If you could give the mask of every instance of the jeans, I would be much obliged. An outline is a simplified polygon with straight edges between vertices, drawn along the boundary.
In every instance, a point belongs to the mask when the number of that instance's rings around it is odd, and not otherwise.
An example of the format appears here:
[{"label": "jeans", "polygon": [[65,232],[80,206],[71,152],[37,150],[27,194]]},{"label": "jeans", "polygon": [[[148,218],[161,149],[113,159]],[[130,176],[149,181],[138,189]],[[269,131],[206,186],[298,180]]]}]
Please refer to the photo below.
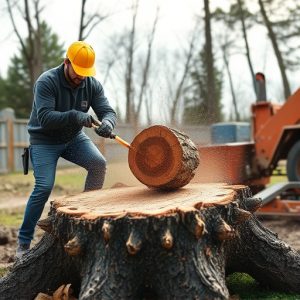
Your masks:
[{"label": "jeans", "polygon": [[19,241],[19,244],[29,244],[33,238],[35,227],[43,211],[45,204],[49,197],[55,182],[55,175],[58,159],[61,157],[82,167],[88,171],[85,184],[85,191],[98,189],[102,189],[106,171],[106,160],[91,140],[82,131],[69,142],[65,144],[51,145],[30,145],[30,156],[33,167],[35,180],[35,184],[26,206],[23,222],[20,228],[18,237]]}]

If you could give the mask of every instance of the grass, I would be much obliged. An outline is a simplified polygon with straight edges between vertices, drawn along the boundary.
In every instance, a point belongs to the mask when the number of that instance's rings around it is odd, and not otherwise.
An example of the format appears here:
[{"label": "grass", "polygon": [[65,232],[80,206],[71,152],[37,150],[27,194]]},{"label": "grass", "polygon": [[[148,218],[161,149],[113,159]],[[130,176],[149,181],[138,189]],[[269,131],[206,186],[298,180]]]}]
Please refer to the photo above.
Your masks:
[{"label": "grass", "polygon": [[280,163],[277,167],[273,172],[273,176],[272,176],[270,181],[270,185],[275,184],[280,182],[284,182],[288,181],[286,174],[286,168],[285,164]]},{"label": "grass", "polygon": [[[82,168],[78,167],[74,165],[74,167],[57,169],[55,183],[53,191],[54,194],[77,193],[82,192],[84,188],[84,184],[87,172]],[[127,161],[120,162],[112,162],[108,163],[107,167],[107,171],[103,188],[108,188],[119,182],[130,186],[137,185],[141,184],[134,176],[131,172]],[[1,184],[7,184],[14,187],[16,189],[15,192],[19,195],[28,196],[32,189],[34,184],[34,179],[32,170],[30,170],[28,175],[24,175],[20,172],[16,172],[3,175],[0,175],[0,180]]]},{"label": "grass", "polygon": [[[103,188],[109,188],[115,184],[119,182],[131,186],[137,185],[141,184],[134,176],[131,171],[126,160],[121,162],[114,162],[108,163],[106,175]],[[85,169],[79,168],[73,168],[69,169],[61,169],[57,171],[55,185],[77,191],[82,191],[84,184],[86,173]]]},{"label": "grass", "polygon": [[7,273],[8,269],[6,268],[4,268],[0,267],[0,277],[2,277]]},{"label": "grass", "polygon": [[227,286],[229,290],[231,295],[238,295],[238,299],[257,300],[262,299],[275,300],[279,299],[286,300],[300,300],[300,295],[296,294],[279,292],[275,292],[266,288],[261,287],[258,282],[249,275],[244,273],[234,273],[227,277]]},{"label": "grass", "polygon": [[12,227],[16,227],[20,226],[23,219],[23,213],[24,213],[23,209],[19,209],[20,208],[11,211],[5,210],[1,210],[0,213],[0,224],[6,226]]}]

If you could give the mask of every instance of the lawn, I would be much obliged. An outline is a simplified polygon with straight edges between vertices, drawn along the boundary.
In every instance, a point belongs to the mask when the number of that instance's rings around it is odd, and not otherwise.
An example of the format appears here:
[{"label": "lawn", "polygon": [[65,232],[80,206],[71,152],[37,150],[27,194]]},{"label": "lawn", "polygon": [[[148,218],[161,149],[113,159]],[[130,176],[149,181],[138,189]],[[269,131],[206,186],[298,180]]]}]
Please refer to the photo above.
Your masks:
[{"label": "lawn", "polygon": [[281,162],[277,165],[279,166],[273,171],[273,176],[271,178],[270,185],[275,184],[280,182],[284,182],[288,181],[286,174],[286,167],[285,162]]},{"label": "lawn", "polygon": [[17,209],[11,210],[0,210],[0,224],[5,226],[12,227],[16,227],[20,226],[23,219],[24,208],[18,208]]},{"label": "lawn", "polygon": [[[55,183],[53,193],[57,195],[69,193],[75,194],[83,191],[85,179],[87,173],[85,169],[78,167],[74,165],[74,167],[62,168],[57,169]],[[122,183],[130,186],[142,184],[133,176],[126,160],[121,162],[114,162],[108,163],[106,176],[103,188],[109,188],[118,183]],[[0,185],[4,186],[5,184],[8,189],[12,189],[15,194],[26,196],[31,192],[34,182],[33,172],[30,170],[28,175],[24,175],[20,172],[16,172],[4,175],[0,175]]]}]

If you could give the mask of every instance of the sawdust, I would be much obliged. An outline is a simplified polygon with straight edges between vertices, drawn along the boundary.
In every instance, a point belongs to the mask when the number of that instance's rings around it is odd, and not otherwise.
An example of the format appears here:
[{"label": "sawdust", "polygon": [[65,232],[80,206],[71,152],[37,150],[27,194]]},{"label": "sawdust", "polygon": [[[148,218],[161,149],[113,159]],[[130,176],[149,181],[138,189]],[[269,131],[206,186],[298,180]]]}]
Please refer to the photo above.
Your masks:
[{"label": "sawdust", "polygon": [[[0,226],[0,269],[2,268],[6,268],[12,265],[15,261],[15,256],[17,245],[17,241],[18,227],[9,227],[1,225]],[[37,228],[34,239],[32,242],[32,246],[33,246],[38,243],[44,233],[41,229]]]}]

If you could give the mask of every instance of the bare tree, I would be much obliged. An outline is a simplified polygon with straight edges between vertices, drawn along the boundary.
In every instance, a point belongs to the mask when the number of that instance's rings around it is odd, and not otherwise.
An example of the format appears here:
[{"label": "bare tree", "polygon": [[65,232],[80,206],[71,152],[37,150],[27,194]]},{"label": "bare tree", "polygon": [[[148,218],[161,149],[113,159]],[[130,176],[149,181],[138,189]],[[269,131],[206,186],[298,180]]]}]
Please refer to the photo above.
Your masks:
[{"label": "bare tree", "polygon": [[[146,50],[142,47],[142,51],[137,51],[139,46],[144,43],[138,44],[137,35],[137,20],[139,8],[139,0],[133,0],[131,8],[131,26],[129,30],[125,29],[122,33],[114,34],[109,37],[109,48],[110,50],[104,62],[106,70],[104,74],[105,81],[108,77],[112,80],[116,80],[123,83],[126,104],[125,115],[125,122],[129,124],[137,125],[140,120],[140,116],[143,104],[146,110],[150,108],[145,99],[149,94],[149,79],[151,67],[151,61],[153,53],[153,44],[159,17],[159,7],[157,7],[155,18],[153,22],[152,29],[147,40],[147,46]],[[148,119],[150,118],[151,112],[148,112]]]},{"label": "bare tree", "polygon": [[[155,18],[153,23],[152,30],[148,39],[147,52],[146,58],[145,65],[143,68],[142,75],[142,81],[139,94],[138,102],[137,106],[135,110],[135,123],[138,123],[138,119],[140,115],[141,111],[141,107],[143,102],[145,93],[149,79],[149,74],[150,70],[152,53],[153,43],[157,27],[157,25],[159,17],[159,7],[157,7],[156,12]],[[148,110],[147,114],[148,122],[150,121],[150,113]],[[146,110],[149,109],[149,106],[145,105]]]},{"label": "bare tree", "polygon": [[284,95],[286,99],[290,96],[291,93],[289,84],[288,79],[286,73],[286,67],[278,44],[276,35],[273,29],[271,21],[270,21],[266,11],[264,3],[262,0],[258,0],[258,1],[260,8],[261,13],[266,27],[267,27],[268,32],[278,63],[282,79],[284,91]]},{"label": "bare tree", "polygon": [[[251,13],[247,8],[245,4],[245,0],[236,0],[230,7],[229,12],[224,12],[221,8],[217,8],[213,13],[214,20],[221,22],[222,29],[215,40],[219,43],[222,54],[225,70],[228,76],[231,93],[235,112],[235,118],[239,119],[236,113],[238,111],[235,105],[235,100],[236,96],[233,87],[233,80],[232,75],[229,68],[229,61],[233,54],[232,50],[237,51],[237,53],[245,55],[249,68],[252,85],[254,94],[256,94],[255,74],[253,64],[251,58],[251,48],[249,44],[248,37],[248,32],[252,25],[256,23],[253,23],[254,17]],[[244,46],[240,44],[240,41],[243,41]],[[240,27],[235,26],[238,24],[242,24]],[[220,40],[223,42],[219,42]]]},{"label": "bare tree", "polygon": [[129,123],[133,123],[134,111],[134,101],[133,97],[134,93],[133,81],[134,65],[134,57],[136,33],[136,22],[138,11],[139,4],[139,0],[133,0],[132,9],[132,23],[131,30],[129,34],[129,44],[127,48],[127,55],[125,81],[126,103],[126,122]]},{"label": "bare tree", "polygon": [[246,56],[250,72],[253,86],[254,90],[255,95],[256,93],[256,89],[255,74],[252,62],[251,60],[249,43],[248,40],[246,24],[244,11],[243,4],[243,0],[238,0],[239,13],[239,17],[242,25],[242,31],[243,39],[245,44]]},{"label": "bare tree", "polygon": [[150,125],[152,124],[152,117],[153,99],[153,90],[150,88],[148,88],[146,93],[145,98],[146,114],[147,124]]},{"label": "bare tree", "polygon": [[207,84],[207,107],[208,109],[207,114],[207,119],[209,123],[216,122],[220,120],[220,115],[217,102],[215,81],[214,66],[213,50],[211,30],[211,15],[209,5],[209,0],[204,0],[204,7],[205,15],[204,19],[205,23],[205,46],[206,62]]},{"label": "bare tree", "polygon": [[82,0],[81,5],[80,25],[79,28],[79,40],[85,40],[95,28],[97,25],[109,17],[110,17],[110,14],[105,14],[101,15],[97,12],[92,14],[87,14],[86,11],[86,4],[87,0]]},{"label": "bare tree", "polygon": [[235,115],[235,119],[236,121],[240,121],[240,116],[239,111],[237,105],[236,97],[234,88],[232,76],[229,65],[228,50],[229,47],[230,49],[231,42],[229,41],[227,41],[221,45],[222,54],[226,72],[228,77],[232,99]]},{"label": "bare tree", "polygon": [[182,74],[178,84],[176,88],[177,89],[174,89],[174,81],[172,84],[171,90],[173,91],[175,90],[175,95],[173,97],[170,109],[170,121],[171,125],[176,125],[177,121],[177,112],[179,104],[180,98],[182,97],[183,89],[187,79],[189,73],[192,60],[194,53],[195,44],[197,36],[198,22],[197,22],[192,33],[192,35],[184,61]]},{"label": "bare tree", "polygon": [[[33,89],[34,84],[36,80],[42,71],[42,52],[41,33],[41,29],[40,14],[42,10],[39,5],[40,5],[40,0],[32,0],[33,8],[34,12],[32,14],[30,4],[28,0],[24,0],[24,6],[23,8],[18,5],[18,2],[12,3],[12,0],[6,0],[9,16],[15,33],[20,43],[22,52],[23,52],[29,71],[31,88]],[[27,30],[27,36],[23,38],[18,27],[17,27],[14,13],[13,8],[18,9],[21,13],[26,24]],[[34,24],[32,21],[32,15],[34,15]]]}]

